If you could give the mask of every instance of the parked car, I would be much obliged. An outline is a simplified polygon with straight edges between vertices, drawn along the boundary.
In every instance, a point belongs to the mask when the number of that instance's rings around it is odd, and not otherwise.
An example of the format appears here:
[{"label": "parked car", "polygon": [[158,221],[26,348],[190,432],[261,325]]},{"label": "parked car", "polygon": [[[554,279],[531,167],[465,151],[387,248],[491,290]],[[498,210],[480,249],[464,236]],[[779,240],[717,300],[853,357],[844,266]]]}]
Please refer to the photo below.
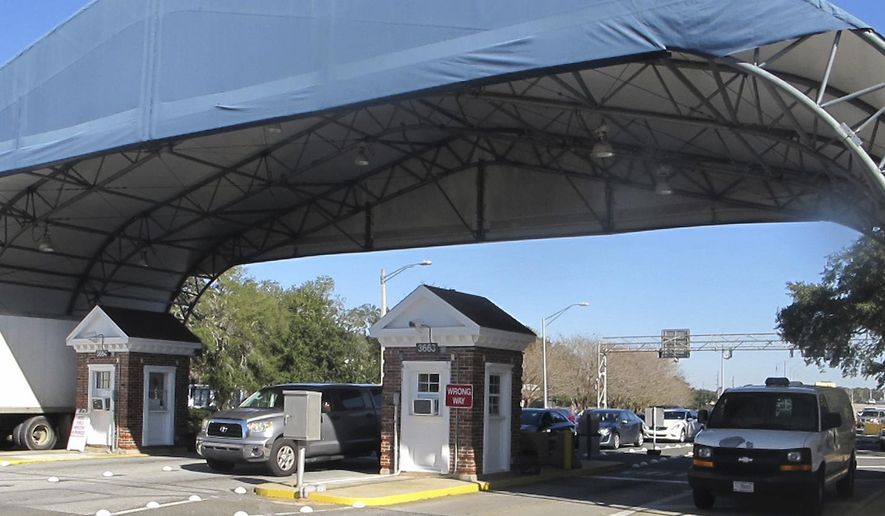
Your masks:
[{"label": "parked car", "polygon": [[851,403],[845,391],[837,388],[805,385],[782,378],[769,378],[764,386],[747,386],[725,390],[707,419],[706,410],[699,412],[699,419],[706,422],[706,427],[696,438],[688,479],[693,492],[695,505],[700,509],[710,509],[719,495],[769,494],[791,499],[802,505],[795,511],[810,514],[820,514],[826,488],[834,484],[838,495],[847,497],[853,494],[856,467],[855,436]]},{"label": "parked car", "polygon": [[863,410],[857,418],[856,423],[856,427],[857,431],[863,433],[865,428],[865,424],[868,423],[880,424],[885,423],[885,409],[868,407],[863,409]]},{"label": "parked car", "polygon": [[321,440],[308,442],[305,453],[307,461],[331,460],[380,452],[380,433],[381,387],[373,385],[335,384],[287,384],[266,387],[252,394],[235,409],[217,412],[203,420],[201,430],[196,439],[196,450],[206,461],[210,468],[217,471],[231,471],[237,463],[265,463],[271,473],[277,476],[291,475],[296,467],[295,459],[297,451],[293,442],[283,438],[284,410],[284,390],[308,390],[322,393]]},{"label": "parked car", "polygon": [[664,409],[664,421],[657,421],[654,428],[648,427],[647,438],[652,438],[682,442],[686,442],[692,440],[700,429],[700,425],[695,414],[689,410],[681,408],[676,408],[672,409]]},{"label": "parked car", "polygon": [[617,449],[623,444],[631,443],[639,447],[643,444],[645,437],[643,433],[643,421],[636,416],[632,411],[621,409],[591,409],[590,413],[599,417],[599,424],[600,446]]},{"label": "parked car", "polygon": [[577,418],[576,414],[569,408],[553,408],[563,414],[569,421],[576,424]]},{"label": "parked car", "polygon": [[559,409],[549,408],[523,408],[521,412],[520,421],[520,429],[524,432],[554,432],[569,431],[575,434],[575,424],[569,420]]}]

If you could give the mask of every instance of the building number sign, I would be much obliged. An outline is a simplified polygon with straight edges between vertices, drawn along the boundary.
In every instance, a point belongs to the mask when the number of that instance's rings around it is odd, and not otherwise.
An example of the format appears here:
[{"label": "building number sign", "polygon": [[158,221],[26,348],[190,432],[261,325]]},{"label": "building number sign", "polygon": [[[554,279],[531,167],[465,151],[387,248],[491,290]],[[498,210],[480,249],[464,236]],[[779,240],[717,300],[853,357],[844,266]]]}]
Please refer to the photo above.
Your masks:
[{"label": "building number sign", "polygon": [[416,345],[417,352],[422,353],[436,353],[439,351],[439,347],[438,343],[432,342],[418,342]]}]

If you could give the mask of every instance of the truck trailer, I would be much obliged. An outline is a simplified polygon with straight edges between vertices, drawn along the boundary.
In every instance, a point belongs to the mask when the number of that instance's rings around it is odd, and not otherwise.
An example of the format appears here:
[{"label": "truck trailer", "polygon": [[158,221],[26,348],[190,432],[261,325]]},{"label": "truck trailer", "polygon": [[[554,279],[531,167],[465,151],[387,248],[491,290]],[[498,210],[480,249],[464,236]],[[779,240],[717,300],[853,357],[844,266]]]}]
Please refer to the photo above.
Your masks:
[{"label": "truck trailer", "polygon": [[74,350],[66,345],[66,338],[79,321],[61,319],[0,315],[0,437],[3,443],[11,443],[20,448],[35,450],[51,449],[61,440],[67,438],[75,410],[77,356]]}]

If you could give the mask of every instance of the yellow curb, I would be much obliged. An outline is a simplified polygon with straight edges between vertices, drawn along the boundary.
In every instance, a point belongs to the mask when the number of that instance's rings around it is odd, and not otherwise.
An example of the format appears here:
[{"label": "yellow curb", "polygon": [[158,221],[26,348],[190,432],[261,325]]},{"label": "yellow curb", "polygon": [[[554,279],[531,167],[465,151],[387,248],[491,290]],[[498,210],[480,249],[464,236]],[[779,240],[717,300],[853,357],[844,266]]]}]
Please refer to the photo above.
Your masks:
[{"label": "yellow curb", "polygon": [[335,495],[328,492],[311,492],[308,496],[309,499],[317,502],[344,505],[352,505],[358,502],[368,506],[382,506],[399,504],[447,496],[458,495],[480,492],[480,484],[476,483],[468,483],[464,485],[445,488],[417,491],[410,493],[377,497],[363,498],[340,496]]},{"label": "yellow curb", "polygon": [[255,487],[254,492],[258,495],[266,497],[289,500],[294,499],[298,499],[298,490],[294,487],[271,483],[267,483],[261,484]]},{"label": "yellow curb", "polygon": [[142,457],[147,457],[147,454],[123,454],[119,455],[97,456],[63,456],[47,458],[31,459],[22,459],[0,460],[0,464],[6,462],[6,466],[10,466],[33,463],[42,463],[66,461],[89,460],[115,459],[119,458]]}]

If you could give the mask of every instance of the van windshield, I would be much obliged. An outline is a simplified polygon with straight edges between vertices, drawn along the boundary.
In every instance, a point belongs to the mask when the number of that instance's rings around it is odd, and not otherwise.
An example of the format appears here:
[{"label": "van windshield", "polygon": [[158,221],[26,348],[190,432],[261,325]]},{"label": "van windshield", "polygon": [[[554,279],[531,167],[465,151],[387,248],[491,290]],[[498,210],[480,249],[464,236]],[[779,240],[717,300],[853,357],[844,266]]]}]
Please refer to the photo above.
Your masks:
[{"label": "van windshield", "polygon": [[707,428],[731,428],[818,432],[818,409],[815,395],[803,393],[766,392],[754,392],[752,393],[727,393],[717,403],[707,422]]},{"label": "van windshield", "polygon": [[271,387],[264,388],[254,393],[240,404],[240,408],[283,408],[283,402],[282,387]]}]

